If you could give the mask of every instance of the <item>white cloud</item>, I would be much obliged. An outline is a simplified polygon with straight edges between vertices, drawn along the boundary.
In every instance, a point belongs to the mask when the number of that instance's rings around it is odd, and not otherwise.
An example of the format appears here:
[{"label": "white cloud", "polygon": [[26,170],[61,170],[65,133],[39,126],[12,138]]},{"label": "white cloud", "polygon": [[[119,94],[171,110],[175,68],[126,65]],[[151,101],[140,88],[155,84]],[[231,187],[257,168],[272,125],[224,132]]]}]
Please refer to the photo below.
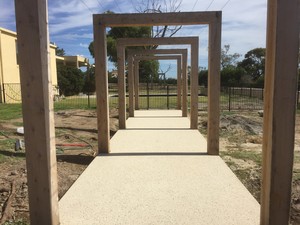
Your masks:
[{"label": "white cloud", "polygon": [[[48,2],[50,39],[71,54],[80,54],[90,56],[87,47],[89,42],[93,40],[92,13],[100,13],[109,10],[119,13],[130,13],[135,12],[139,4],[142,0],[126,0],[122,1],[116,0],[72,0],[66,1],[52,0]],[[254,0],[248,1],[230,0],[222,12],[222,45],[230,44],[231,48],[229,51],[244,54],[248,51],[256,47],[265,47],[266,11],[266,4],[267,0]],[[185,26],[175,36],[199,36],[200,43],[199,50],[199,59],[200,65],[206,64],[207,60],[207,44],[208,40],[207,27],[199,26]],[[12,0],[0,0],[0,26],[9,29],[15,30],[14,5]],[[199,0],[193,9],[196,0],[182,0],[180,11],[204,11],[210,4],[212,0]],[[220,10],[228,0],[214,0],[208,11],[216,10]],[[172,48],[175,46],[164,46],[164,48]],[[176,46],[177,49],[183,46]],[[187,48],[187,46],[182,47]]]},{"label": "white cloud", "polygon": [[89,44],[85,44],[81,43],[78,45],[81,47],[88,48]]}]

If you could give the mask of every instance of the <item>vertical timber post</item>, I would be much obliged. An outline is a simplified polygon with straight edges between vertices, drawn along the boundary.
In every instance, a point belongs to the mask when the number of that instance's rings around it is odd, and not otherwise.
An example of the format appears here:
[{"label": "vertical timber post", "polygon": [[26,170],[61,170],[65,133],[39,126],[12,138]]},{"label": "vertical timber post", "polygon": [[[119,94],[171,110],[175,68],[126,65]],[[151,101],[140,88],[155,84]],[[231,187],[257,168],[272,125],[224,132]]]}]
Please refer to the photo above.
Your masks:
[{"label": "vertical timber post", "polygon": [[199,47],[199,43],[198,38],[196,41],[192,43],[191,48],[191,103],[190,122],[190,128],[193,129],[197,129],[198,127],[198,67]]},{"label": "vertical timber post", "polygon": [[139,108],[139,62],[138,60],[134,60],[134,81],[135,85],[134,89],[135,93],[135,110],[138,110]]},{"label": "vertical timber post", "polygon": [[150,97],[149,94],[150,96],[149,89],[149,81],[147,78],[147,108],[149,111],[150,104],[150,102],[149,97]]},{"label": "vertical timber post", "polygon": [[134,117],[134,110],[135,108],[134,103],[135,105],[134,96],[134,82],[133,59],[132,54],[128,54],[128,77],[129,95],[129,115],[130,117]]},{"label": "vertical timber post", "polygon": [[207,146],[207,153],[210,155],[219,155],[219,129],[220,109],[219,105],[220,99],[220,66],[221,44],[221,28],[222,12],[216,12],[215,22],[209,25],[209,60],[208,89],[208,123]]},{"label": "vertical timber post", "polygon": [[119,114],[119,128],[122,129],[126,129],[126,92],[125,85],[126,87],[125,74],[125,47],[117,44],[118,72],[118,90],[119,100],[118,105],[119,103],[119,110],[118,108]]},{"label": "vertical timber post", "polygon": [[[22,98],[22,106],[26,147],[26,162],[29,199],[30,217],[30,223],[33,225],[59,225],[58,204],[57,169],[56,157],[54,118],[53,107],[53,95],[51,79],[48,23],[47,0],[16,0],[15,2],[19,60]],[[34,62],[34,67],[31,62]]]},{"label": "vertical timber post", "polygon": [[228,104],[228,110],[231,111],[231,87],[228,87],[229,92],[228,95],[229,93]]},{"label": "vertical timber post", "polygon": [[169,110],[170,109],[169,102],[169,86],[167,83],[167,109]]},{"label": "vertical timber post", "polygon": [[182,58],[178,59],[177,60],[177,109],[180,110],[181,108],[181,100],[182,84]]},{"label": "vertical timber post", "polygon": [[187,103],[188,92],[187,75],[187,51],[185,51],[182,55],[182,115],[183,117],[187,117],[188,106]]},{"label": "vertical timber post", "polygon": [[94,17],[94,40],[95,62],[95,71],[96,93],[97,120],[98,134],[98,153],[109,153],[110,149],[110,139],[109,118],[109,111],[108,88],[107,64],[106,57],[107,53],[106,42],[106,33],[105,26],[99,24],[96,18]]},{"label": "vertical timber post", "polygon": [[264,99],[264,114],[263,137],[263,165],[261,200],[261,225],[285,225],[289,224],[289,218],[291,195],[291,188],[293,164],[294,141],[295,129],[296,95],[297,89],[298,55],[299,45],[298,8],[298,0],[268,0],[267,24],[266,65]]}]

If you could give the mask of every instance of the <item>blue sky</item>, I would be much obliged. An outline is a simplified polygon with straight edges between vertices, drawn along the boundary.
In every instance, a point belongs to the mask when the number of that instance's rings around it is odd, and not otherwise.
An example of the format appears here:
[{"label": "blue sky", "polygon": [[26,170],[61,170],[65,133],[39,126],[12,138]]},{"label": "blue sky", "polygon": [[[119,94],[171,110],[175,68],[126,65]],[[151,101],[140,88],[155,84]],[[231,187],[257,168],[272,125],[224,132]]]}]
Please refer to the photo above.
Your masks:
[{"label": "blue sky", "polygon": [[[88,44],[93,40],[92,21],[92,14],[100,13],[109,10],[119,13],[135,13],[144,0],[53,0],[48,0],[49,24],[50,41],[54,43],[61,48],[65,49],[67,55],[80,55],[90,58],[91,63],[93,60],[88,50]],[[222,10],[222,46],[226,44],[231,44],[230,53],[239,53],[243,55],[248,51],[257,47],[265,47],[266,23],[266,14],[267,0],[253,0],[249,1],[233,0],[182,0],[180,7],[180,11],[213,11]],[[199,26],[185,26],[174,36],[199,36],[200,42],[199,53],[200,51],[199,62],[200,66],[207,67],[207,52],[208,54],[207,40],[208,36],[207,31],[207,27]],[[16,31],[15,25],[14,0],[0,0],[0,27]],[[170,64],[172,68],[167,76],[175,76],[176,72],[176,68],[175,61],[165,61],[160,63],[163,71]],[[176,46],[178,48],[187,47],[189,46]],[[110,70],[114,67],[109,63]]]}]

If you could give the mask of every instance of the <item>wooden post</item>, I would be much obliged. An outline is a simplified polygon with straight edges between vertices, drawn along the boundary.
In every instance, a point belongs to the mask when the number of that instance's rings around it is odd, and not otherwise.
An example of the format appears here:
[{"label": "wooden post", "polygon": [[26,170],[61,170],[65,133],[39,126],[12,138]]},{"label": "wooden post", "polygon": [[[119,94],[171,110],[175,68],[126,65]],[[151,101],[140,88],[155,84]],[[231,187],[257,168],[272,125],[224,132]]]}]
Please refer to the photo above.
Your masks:
[{"label": "wooden post", "polygon": [[119,99],[118,103],[119,107],[118,112],[119,110],[119,129],[126,129],[126,91],[125,86],[126,88],[125,73],[125,50],[124,46],[118,45],[117,46],[118,66],[118,91]]},{"label": "wooden post", "polygon": [[182,83],[181,74],[182,68],[181,70],[182,66],[182,58],[178,59],[177,60],[177,109],[180,110],[181,108],[181,95]]},{"label": "wooden post", "polygon": [[[161,54],[168,55],[172,54],[173,55],[181,55],[181,62],[177,63],[178,68],[176,69],[180,72],[179,74],[180,76],[176,79],[180,79],[181,80],[179,84],[180,85],[182,86],[178,87],[179,91],[177,92],[181,93],[183,88],[182,85],[183,85],[182,80],[182,63],[184,55],[187,61],[187,49],[129,49],[127,52],[129,57],[129,55],[136,56],[144,56],[157,55]],[[179,103],[179,109],[181,109],[181,97],[180,100],[176,101]],[[187,116],[187,111],[186,113],[182,112],[183,116]]]},{"label": "wooden post", "polygon": [[183,117],[187,117],[188,115],[187,110],[188,112],[187,96],[188,98],[188,90],[187,73],[187,51],[184,52],[182,56],[182,115]]},{"label": "wooden post", "polygon": [[296,100],[297,84],[299,38],[298,15],[298,0],[291,0],[287,1],[283,0],[268,0],[267,27],[266,69],[265,76],[264,107],[263,142],[263,169],[262,180],[261,203],[261,225],[285,225],[289,224],[289,217],[291,194],[291,189],[293,162],[295,123]]},{"label": "wooden post", "polygon": [[208,154],[213,155],[219,155],[219,128],[220,110],[219,106],[220,96],[220,66],[221,44],[221,22],[222,20],[221,16],[221,12],[218,13],[216,13],[216,17],[214,22],[210,24],[209,29],[209,60],[208,89],[208,121],[207,144],[207,150]]},{"label": "wooden post", "polygon": [[[187,54],[187,49],[129,49],[128,51],[128,55],[130,54],[134,56],[145,56],[162,55],[160,54],[168,55],[172,54],[173,55],[181,55],[181,61],[177,62],[177,71],[179,72],[177,75],[177,80],[179,80],[180,81],[177,88],[177,92],[180,93],[180,94],[176,96],[179,98],[177,102],[178,104],[178,109],[181,109],[182,100],[181,97],[180,98],[183,87],[182,86],[182,66],[183,62],[182,62],[184,53],[186,56]],[[187,117],[187,113],[181,113],[184,115],[185,114]],[[185,58],[187,61],[187,56]]]},{"label": "wooden post", "polygon": [[48,23],[47,4],[47,0],[15,0],[17,35],[21,85],[23,118],[25,135],[26,149],[26,159],[28,190],[29,197],[30,223],[33,225],[59,225],[58,205],[57,172],[54,120],[53,105],[53,97],[50,68]]},{"label": "wooden post", "polygon": [[134,103],[135,105],[134,96],[134,82],[133,65],[133,58],[132,54],[128,54],[128,77],[129,95],[129,115],[130,117],[134,117],[134,110],[135,108]]},{"label": "wooden post", "polygon": [[[210,41],[209,54],[209,77],[219,76],[220,66],[220,53],[219,55],[221,38],[221,11],[212,11],[210,12],[197,12],[163,13],[159,14],[155,13],[148,13],[145,15],[144,13],[132,14],[98,14],[93,17],[95,22],[106,27],[149,26],[182,25],[190,25],[205,24],[209,25],[209,35],[214,37],[209,37]],[[218,91],[213,93],[214,88],[209,89],[209,100],[208,143],[209,154],[214,154],[218,153],[219,144],[218,133],[216,129],[219,125],[219,106],[218,108],[219,100],[214,97],[219,95]],[[118,45],[129,46],[161,45],[190,44],[193,54],[196,55],[196,50],[198,54],[198,40],[195,47],[191,42],[197,37],[186,37],[174,38],[123,38]],[[198,89],[198,62],[197,63],[197,68],[192,68],[192,76],[191,81],[195,80],[191,86],[191,129],[197,129],[198,118],[198,90],[196,95],[196,89]],[[120,104],[121,108],[119,108],[120,114],[120,128],[125,127],[126,111],[125,110],[126,103],[122,101]],[[219,77],[214,78],[209,78],[209,83],[215,86],[219,86]],[[199,56],[192,57],[192,65],[196,66],[195,59]],[[124,88],[122,82],[119,82],[121,88],[120,93]],[[215,110],[217,111],[212,115],[209,114]],[[107,60],[104,56],[102,60]],[[123,77],[119,81],[125,80]],[[122,49],[122,55],[123,55],[124,53]]]},{"label": "wooden post", "polygon": [[110,138],[109,117],[109,110],[108,87],[107,62],[107,61],[101,59],[106,59],[107,50],[106,45],[106,31],[104,26],[98,24],[94,19],[94,40],[95,62],[95,79],[96,83],[97,111],[98,140],[98,153],[109,153],[110,149],[109,142]]},{"label": "wooden post", "polygon": [[199,48],[199,44],[198,40],[197,40],[193,42],[191,49],[191,102],[190,121],[190,125],[191,129],[198,129],[198,64]]},{"label": "wooden post", "polygon": [[135,97],[135,110],[139,110],[139,62],[138,60],[134,60],[134,81],[135,87],[134,85]]},{"label": "wooden post", "polygon": [[[180,45],[186,44],[191,46],[191,61],[192,69],[191,74],[192,72],[191,83],[191,105],[190,128],[193,129],[198,129],[198,69],[199,37],[172,37],[170,38],[122,38],[118,39],[118,48],[122,49],[121,48],[125,49],[125,46],[136,46],[155,45],[153,44],[160,45],[175,45],[182,44]],[[221,12],[216,12],[216,15],[221,14]],[[215,26],[218,27],[222,25],[218,24]],[[218,43],[219,47],[222,44]],[[214,23],[215,21],[211,22]],[[218,65],[215,66],[218,67]]]}]

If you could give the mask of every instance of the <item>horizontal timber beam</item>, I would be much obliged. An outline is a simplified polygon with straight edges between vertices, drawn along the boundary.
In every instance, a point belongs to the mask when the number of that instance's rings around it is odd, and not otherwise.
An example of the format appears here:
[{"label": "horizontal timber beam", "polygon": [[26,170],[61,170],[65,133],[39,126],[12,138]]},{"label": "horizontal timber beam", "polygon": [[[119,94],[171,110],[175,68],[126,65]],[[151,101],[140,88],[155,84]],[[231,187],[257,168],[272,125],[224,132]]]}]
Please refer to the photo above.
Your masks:
[{"label": "horizontal timber beam", "polygon": [[181,59],[181,56],[179,55],[174,55],[166,56],[168,55],[160,56],[155,55],[157,56],[155,56],[148,55],[144,56],[134,56],[134,60],[174,60]]},{"label": "horizontal timber beam", "polygon": [[113,14],[113,16],[110,14],[94,14],[93,17],[94,21],[97,21],[99,25],[103,25],[107,27],[115,27],[138,26],[146,26],[163,25],[161,26],[170,25],[190,25],[205,24],[209,24],[215,20],[215,18],[221,17],[221,11],[213,11],[209,12],[179,12],[173,13],[175,12],[167,13],[145,13],[123,14]]},{"label": "horizontal timber beam", "polygon": [[167,37],[163,38],[121,38],[117,39],[117,45],[122,46],[136,46],[163,45],[176,45],[178,44],[183,45],[198,44],[199,40],[199,38],[197,37]]},{"label": "horizontal timber beam", "polygon": [[129,55],[141,55],[160,54],[178,54],[182,55],[183,54],[187,54],[187,49],[127,49],[128,56]]}]

